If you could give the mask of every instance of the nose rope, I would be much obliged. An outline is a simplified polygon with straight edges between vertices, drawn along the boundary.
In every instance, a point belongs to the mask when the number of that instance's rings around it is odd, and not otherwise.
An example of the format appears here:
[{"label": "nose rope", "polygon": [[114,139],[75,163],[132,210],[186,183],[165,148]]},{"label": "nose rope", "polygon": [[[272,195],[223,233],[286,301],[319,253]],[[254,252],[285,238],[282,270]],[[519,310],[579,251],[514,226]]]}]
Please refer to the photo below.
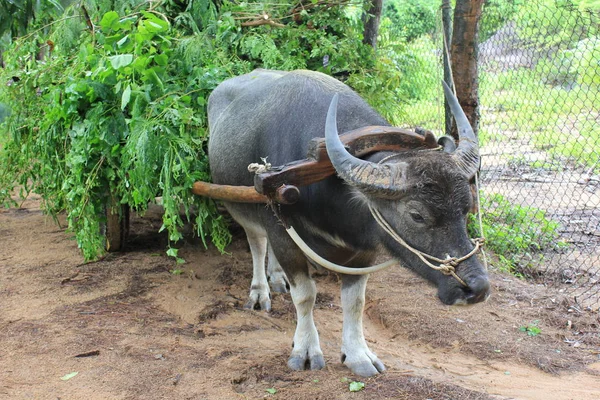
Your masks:
[{"label": "nose rope", "polygon": [[[456,273],[456,268],[460,262],[464,261],[476,254],[480,249],[484,242],[483,238],[470,239],[474,245],[474,249],[464,256],[459,258],[449,256],[445,259],[440,259],[423,252],[412,247],[397,234],[383,217],[380,212],[369,204],[369,209],[374,218],[381,227],[385,231],[397,242],[420,258],[422,262],[432,269],[439,271],[445,275],[451,275],[460,283],[467,288],[468,286]],[[427,260],[427,259],[440,264],[436,265]]]}]

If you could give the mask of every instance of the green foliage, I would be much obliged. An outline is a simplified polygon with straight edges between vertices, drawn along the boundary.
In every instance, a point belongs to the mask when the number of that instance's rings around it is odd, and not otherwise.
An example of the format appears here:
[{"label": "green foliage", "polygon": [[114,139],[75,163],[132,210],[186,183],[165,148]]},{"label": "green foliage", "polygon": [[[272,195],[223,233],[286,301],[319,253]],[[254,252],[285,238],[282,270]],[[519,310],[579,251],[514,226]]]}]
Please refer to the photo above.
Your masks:
[{"label": "green foliage", "polygon": [[573,51],[573,70],[576,77],[576,80],[579,85],[595,88],[596,91],[600,90],[600,35],[580,40]]},{"label": "green foliage", "polygon": [[439,76],[440,71],[433,41],[429,36],[425,35],[409,43],[394,33],[391,20],[385,18],[381,21],[377,55],[374,63],[349,77],[347,83],[360,94],[389,121],[395,125],[409,124],[413,125],[429,126],[426,121],[419,121],[419,113],[407,112],[416,101],[437,101],[439,93]]},{"label": "green foliage", "polygon": [[[524,2],[515,18],[519,31],[519,36],[525,40],[524,45],[534,48],[550,48],[555,47],[570,48],[578,41],[584,38],[600,35],[600,13],[585,6],[586,2],[567,0],[538,0]],[[581,3],[583,12],[578,12],[576,3]]]},{"label": "green foliage", "polygon": [[437,11],[440,6],[441,2],[437,0],[388,0],[384,2],[382,16],[390,19],[392,23],[392,28],[395,34],[409,42],[414,40],[424,35],[433,33],[436,27],[436,23]]},{"label": "green foliage", "polygon": [[[0,81],[9,83],[0,87],[0,95],[5,105],[0,133],[0,204],[15,205],[11,195],[18,189],[22,198],[32,191],[41,194],[45,210],[52,215],[65,211],[68,223],[86,259],[97,258],[104,250],[103,232],[108,204],[125,204],[142,213],[160,195],[164,209],[162,230],[166,230],[171,244],[182,238],[180,227],[192,219],[201,238],[209,237],[220,250],[229,242],[230,236],[212,201],[191,194],[192,182],[210,179],[206,153],[207,130],[206,107],[209,94],[223,80],[258,67],[284,69],[309,68],[344,78],[387,117],[398,115],[398,99],[410,92],[410,81],[420,68],[419,56],[410,52],[402,41],[389,40],[380,47],[381,55],[361,43],[361,20],[346,9],[351,3],[309,2],[298,8],[296,3],[230,2],[199,1],[89,0],[73,5],[60,15],[48,13],[48,19],[33,19],[26,35],[15,39],[3,55],[6,67],[0,71]],[[274,24],[244,27],[242,23],[255,20],[267,14]],[[182,263],[174,247],[167,253]]]},{"label": "green foliage", "polygon": [[[556,64],[541,61],[534,70],[523,68],[492,74],[483,72],[481,76],[481,103],[486,105],[488,112],[482,113],[480,137],[484,145],[490,139],[498,141],[508,140],[504,132],[520,132],[531,137],[534,145],[557,159],[567,160],[588,167],[598,166],[597,162],[600,151],[600,127],[595,120],[594,113],[600,106],[599,86],[593,83],[597,76],[598,66],[592,65],[597,60],[591,60],[586,56],[579,56],[577,63],[580,72],[570,78],[571,82],[577,80],[583,82],[575,86],[549,85],[549,67]],[[595,46],[587,47],[580,53],[597,54],[598,50]],[[556,127],[569,127],[569,135]],[[598,43],[591,40],[587,43]],[[584,65],[589,62],[589,66]]]},{"label": "green foliage", "polygon": [[7,106],[1,103],[0,104],[0,125],[10,114],[10,112]]},{"label": "green foliage", "polygon": [[479,30],[479,39],[482,43],[492,36],[509,21],[514,18],[515,15],[519,9],[526,1],[524,0],[488,0],[483,3],[482,13]]},{"label": "green foliage", "polygon": [[538,335],[542,332],[540,327],[538,326],[539,322],[537,320],[525,326],[521,326],[518,331],[524,332],[529,336],[533,337]]},{"label": "green foliage", "polygon": [[365,383],[358,381],[353,381],[349,383],[349,391],[352,392],[358,392],[364,389],[365,387]]},{"label": "green foliage", "polygon": [[44,24],[50,19],[60,14],[63,10],[61,3],[57,0],[47,0],[43,1],[27,0],[16,1],[12,0],[0,0],[0,15],[3,17],[0,20],[0,37],[7,33],[13,37],[20,36],[26,34],[33,20],[37,21],[38,24]]},{"label": "green foliage", "polygon": [[[515,204],[500,194],[482,195],[480,207],[484,234],[486,238],[486,246],[499,256],[499,269],[510,273],[519,274],[529,266],[528,262],[534,258],[536,253],[549,248],[566,246],[559,239],[558,229],[559,225],[556,221],[546,218],[545,212],[536,208],[523,206]],[[469,233],[473,236],[480,236],[478,220],[471,214],[469,224]]]},{"label": "green foliage", "polygon": [[[4,203],[8,203],[10,188],[19,183],[25,192],[33,190],[42,195],[47,211],[54,214],[65,209],[69,226],[74,233],[86,259],[93,259],[101,253],[104,246],[102,231],[106,206],[111,195],[142,213],[156,196],[162,195],[165,210],[162,229],[168,230],[170,242],[181,239],[180,227],[185,223],[179,211],[182,204],[189,221],[192,205],[199,209],[195,222],[202,237],[209,233],[222,248],[229,236],[212,202],[191,196],[190,189],[194,181],[209,179],[204,145],[207,137],[205,115],[206,96],[216,83],[210,80],[203,85],[191,85],[186,76],[177,72],[181,64],[173,45],[178,40],[171,36],[170,23],[158,14],[144,11],[124,17],[110,10],[99,20],[99,28],[93,36],[80,25],[79,51],[74,55],[59,48],[42,63],[25,56],[30,49],[28,40],[17,41],[14,52],[8,51],[6,75],[21,77],[5,91],[10,104],[26,104],[20,109],[13,108],[13,116],[6,121],[10,134],[0,155],[2,163],[1,187],[9,189],[2,193]],[[61,35],[66,20],[58,23],[50,38]],[[56,44],[66,39],[57,37]]]}]

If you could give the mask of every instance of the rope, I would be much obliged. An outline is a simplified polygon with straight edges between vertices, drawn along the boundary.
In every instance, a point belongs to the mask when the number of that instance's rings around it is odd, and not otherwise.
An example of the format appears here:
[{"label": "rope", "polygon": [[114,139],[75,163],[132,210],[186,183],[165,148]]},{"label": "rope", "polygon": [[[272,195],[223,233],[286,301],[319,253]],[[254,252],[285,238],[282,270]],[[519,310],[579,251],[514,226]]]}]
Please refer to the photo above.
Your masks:
[{"label": "rope", "polygon": [[[484,234],[482,218],[480,194],[479,181],[479,172],[475,176],[475,180],[477,195],[477,202],[478,210],[477,215],[478,219],[479,231],[482,240],[485,241],[485,234]],[[483,249],[482,251],[483,260],[486,271],[488,271],[488,265],[486,253]]]},{"label": "rope", "polygon": [[[431,268],[441,272],[446,275],[451,275],[464,286],[469,287],[456,273],[455,269],[459,263],[466,260],[471,257],[479,251],[484,241],[484,238],[471,239],[474,245],[474,249],[463,257],[458,258],[449,256],[445,259],[440,259],[423,252],[412,247],[401,238],[391,227],[383,217],[378,210],[374,209],[369,203],[369,209],[374,218],[381,227],[396,241],[421,259],[421,261]],[[440,264],[438,265],[432,264],[428,259]]]},{"label": "rope", "polygon": [[253,163],[249,164],[247,168],[249,172],[253,172],[256,174],[260,174],[266,172],[270,170],[272,166],[271,163],[267,163],[267,157],[261,157],[261,162],[262,160],[263,164],[257,163]]},{"label": "rope", "polygon": [[324,259],[311,249],[302,239],[294,229],[293,227],[290,227],[285,230],[296,244],[312,261],[321,266],[332,271],[339,273],[351,275],[364,275],[380,271],[394,265],[399,263],[395,260],[390,260],[374,266],[363,268],[352,268],[339,265]]}]

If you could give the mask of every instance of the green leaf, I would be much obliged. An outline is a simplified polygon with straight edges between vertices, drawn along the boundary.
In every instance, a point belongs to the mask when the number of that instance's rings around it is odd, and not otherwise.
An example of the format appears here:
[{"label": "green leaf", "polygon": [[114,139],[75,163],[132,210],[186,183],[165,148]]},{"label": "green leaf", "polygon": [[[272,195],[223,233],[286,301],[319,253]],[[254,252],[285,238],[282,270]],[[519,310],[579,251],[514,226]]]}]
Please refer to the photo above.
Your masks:
[{"label": "green leaf", "polygon": [[124,110],[128,104],[130,100],[131,96],[131,85],[127,85],[127,86],[123,92],[121,102],[121,110]]},{"label": "green leaf", "polygon": [[167,65],[168,57],[166,54],[159,54],[154,57],[154,61],[157,62],[155,63],[161,66],[165,66]]},{"label": "green leaf", "polygon": [[133,60],[133,54],[120,54],[122,55],[118,55],[109,57],[111,64],[114,69],[118,69],[127,66],[131,64]]},{"label": "green leaf", "polygon": [[124,43],[128,40],[129,36],[130,35],[127,35],[123,36],[118,42],[117,40],[117,45],[119,48],[123,46]]},{"label": "green leaf", "polygon": [[169,29],[169,23],[161,19],[154,14],[146,11],[142,11],[142,15],[146,18],[143,22],[144,25],[149,32],[155,33],[165,31]]},{"label": "green leaf", "polygon": [[529,326],[527,334],[530,336],[536,336],[540,334],[541,334],[541,330],[539,327],[535,326]]},{"label": "green leaf", "polygon": [[275,394],[277,393],[277,389],[273,388],[269,388],[265,390],[267,391],[265,392],[267,392],[274,395]]},{"label": "green leaf", "polygon": [[127,17],[129,18],[124,18],[121,20],[120,21],[121,28],[127,30],[131,29],[131,28],[133,24],[137,19],[136,17]]},{"label": "green leaf", "polygon": [[78,375],[78,372],[73,372],[68,374],[67,374],[60,378],[61,380],[66,381],[71,379],[77,375]]},{"label": "green leaf", "polygon": [[169,248],[167,251],[167,255],[173,257],[177,257],[178,255],[178,249],[174,248]]},{"label": "green leaf", "polygon": [[365,384],[362,382],[361,382],[354,381],[349,384],[349,390],[352,392],[357,392],[362,390],[365,388]]},{"label": "green leaf", "polygon": [[105,13],[101,21],[100,20],[100,25],[102,29],[105,33],[110,31],[110,29],[113,29],[113,24],[117,23],[118,25],[119,17],[119,16],[117,12],[113,11],[108,11],[110,12]]}]

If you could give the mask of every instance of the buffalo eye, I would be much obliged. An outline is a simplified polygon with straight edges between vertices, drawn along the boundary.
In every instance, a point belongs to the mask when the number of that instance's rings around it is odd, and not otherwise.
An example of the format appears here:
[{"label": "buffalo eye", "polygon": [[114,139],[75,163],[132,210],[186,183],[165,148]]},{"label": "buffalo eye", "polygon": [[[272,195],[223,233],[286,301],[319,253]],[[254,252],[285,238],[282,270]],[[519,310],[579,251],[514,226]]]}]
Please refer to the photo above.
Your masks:
[{"label": "buffalo eye", "polygon": [[409,213],[414,222],[418,223],[422,223],[421,224],[425,222],[425,220],[421,214],[417,212],[413,211]]}]

